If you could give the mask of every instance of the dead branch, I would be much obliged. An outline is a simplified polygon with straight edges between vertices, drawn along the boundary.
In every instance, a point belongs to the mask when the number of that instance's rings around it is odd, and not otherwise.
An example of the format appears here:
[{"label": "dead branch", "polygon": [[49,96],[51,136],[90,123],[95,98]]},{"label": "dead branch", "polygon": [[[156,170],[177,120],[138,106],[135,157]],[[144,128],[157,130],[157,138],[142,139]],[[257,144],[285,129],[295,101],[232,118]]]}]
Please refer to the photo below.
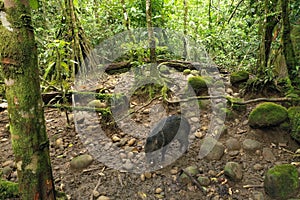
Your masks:
[{"label": "dead branch", "polygon": [[263,184],[257,185],[252,185],[248,184],[250,185],[245,185],[242,187],[248,189],[251,188],[262,188],[263,186]]},{"label": "dead branch", "polygon": [[206,191],[194,177],[186,171],[187,170],[182,169],[183,173],[185,173],[191,180],[200,190],[201,192],[202,190],[203,194],[206,194]]},{"label": "dead branch", "polygon": [[[94,198],[94,192],[96,192],[101,183],[101,178],[99,178],[98,182],[94,189],[92,194],[91,195],[90,200],[93,200]],[[100,177],[101,175],[100,174],[103,173],[104,169],[105,171],[105,167],[104,167],[101,172],[99,175]]]},{"label": "dead branch", "polygon": [[240,0],[234,9],[229,18],[227,21],[228,25],[229,23],[234,16],[238,8],[243,1],[244,0]]},{"label": "dead branch", "polygon": [[285,102],[294,101],[292,100],[300,101],[300,99],[298,100],[299,99],[295,99],[283,97],[284,98],[261,98],[253,99],[242,102],[232,102],[235,104],[243,105],[248,104],[262,102]]},{"label": "dead branch", "polygon": [[227,99],[227,101],[229,101],[233,104],[243,105],[255,103],[262,102],[285,102],[296,101],[300,101],[300,99],[295,99],[283,97],[284,98],[261,98],[253,99],[245,101],[236,101],[229,96],[194,96],[196,97],[185,98],[187,99],[182,99],[174,101],[168,100],[170,99],[164,99],[169,103],[178,103],[191,101],[196,100],[201,100],[218,99]]}]

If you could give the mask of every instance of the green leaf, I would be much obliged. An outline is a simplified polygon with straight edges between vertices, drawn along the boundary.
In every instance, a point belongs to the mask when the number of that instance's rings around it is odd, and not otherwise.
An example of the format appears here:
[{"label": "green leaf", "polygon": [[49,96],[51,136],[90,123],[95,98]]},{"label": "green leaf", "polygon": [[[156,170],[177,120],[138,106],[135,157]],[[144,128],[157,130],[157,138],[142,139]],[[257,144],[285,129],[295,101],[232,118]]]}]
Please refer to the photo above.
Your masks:
[{"label": "green leaf", "polygon": [[74,7],[78,8],[79,7],[78,2],[78,0],[74,0],[73,3]]},{"label": "green leaf", "polygon": [[38,0],[30,0],[29,2],[31,9],[33,9],[34,10],[39,8],[39,5]]}]

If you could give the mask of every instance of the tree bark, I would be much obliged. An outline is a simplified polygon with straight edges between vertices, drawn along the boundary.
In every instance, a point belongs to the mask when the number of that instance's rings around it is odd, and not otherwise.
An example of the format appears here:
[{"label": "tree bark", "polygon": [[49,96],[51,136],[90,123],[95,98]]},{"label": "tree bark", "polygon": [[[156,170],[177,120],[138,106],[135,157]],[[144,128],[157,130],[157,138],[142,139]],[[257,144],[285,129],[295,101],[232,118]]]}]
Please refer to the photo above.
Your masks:
[{"label": "tree bark", "polygon": [[278,0],[274,0],[272,4],[269,0],[265,0],[265,18],[262,32],[262,38],[260,46],[258,63],[257,66],[258,71],[257,69],[258,74],[264,76],[265,72],[268,67],[269,59],[271,51],[271,47],[273,35],[273,31],[275,27],[279,22],[280,17],[274,14],[276,11],[277,4]]},{"label": "tree bark", "polygon": [[125,0],[121,0],[121,2],[123,10],[124,24],[127,30],[129,31],[130,29],[130,23],[126,7]]},{"label": "tree bark", "polygon": [[294,50],[294,47],[292,43],[291,36],[291,27],[289,19],[289,11],[288,7],[289,3],[289,0],[281,0],[282,21],[282,30],[283,28],[282,35],[283,53],[284,55],[288,71],[289,77],[292,81],[293,80],[297,77],[297,74],[295,72],[296,62],[296,58]]},{"label": "tree bark", "polygon": [[152,11],[151,0],[146,0],[146,17],[148,33],[149,42],[150,54],[150,59],[151,63],[156,63],[156,53],[155,55],[156,44],[155,40],[154,33],[152,25]]},{"label": "tree bark", "polygon": [[51,200],[55,199],[55,192],[51,166],[49,152],[49,141],[47,137],[45,123],[42,99],[41,97],[38,66],[37,53],[31,19],[29,0],[5,0],[4,3],[5,12],[9,23],[5,27],[0,25],[0,63],[3,69],[5,79],[8,107],[12,145],[15,157],[19,182],[19,190],[22,199],[27,200]]},{"label": "tree bark", "polygon": [[208,11],[208,29],[211,30],[212,26],[211,27],[212,23],[211,9],[212,7],[212,0],[209,0]]},{"label": "tree bark", "polygon": [[187,24],[188,18],[187,20],[188,16],[188,9],[187,0],[184,0],[184,34],[183,43],[184,47],[183,52],[183,57],[186,61],[187,55],[187,38],[186,40],[187,32]]}]

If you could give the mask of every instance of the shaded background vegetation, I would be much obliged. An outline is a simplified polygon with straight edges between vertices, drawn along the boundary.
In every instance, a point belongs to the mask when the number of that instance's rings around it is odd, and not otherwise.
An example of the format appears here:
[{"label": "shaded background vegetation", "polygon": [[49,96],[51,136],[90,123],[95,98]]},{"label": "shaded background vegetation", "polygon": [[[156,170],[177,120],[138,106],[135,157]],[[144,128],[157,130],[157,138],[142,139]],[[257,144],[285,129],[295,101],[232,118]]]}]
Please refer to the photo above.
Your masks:
[{"label": "shaded background vegetation", "polygon": [[[287,68],[285,59],[283,55],[283,43],[282,38],[283,34],[282,11],[280,5],[280,0],[272,1],[244,0],[235,1],[211,0],[202,1],[198,0],[185,1],[173,0],[152,0],[152,26],[178,31],[184,33],[205,47],[216,64],[230,72],[241,70],[245,70],[255,75],[256,79],[248,85],[262,87],[270,83],[277,83],[283,80],[284,84],[288,84],[286,80],[287,74]],[[39,8],[33,10],[33,19],[39,53],[39,63],[44,90],[68,88],[75,75],[79,70],[79,66],[86,64],[84,70],[90,67],[84,61],[89,55],[91,49],[104,40],[121,32],[147,26],[146,21],[146,4],[144,0],[109,1],[65,0],[55,1],[51,0],[47,1],[39,1]],[[300,62],[300,20],[299,1],[291,0],[288,4],[288,12],[291,28],[291,37],[294,47],[295,61]],[[266,17],[272,17],[278,21],[271,30],[272,42],[269,59],[267,66],[262,67],[259,61],[262,56],[262,37],[266,28]],[[129,48],[137,48],[136,52],[131,54],[129,60],[133,63],[137,58],[150,56],[148,52],[142,48],[129,46]],[[291,67],[295,76],[299,79],[299,63]],[[275,5],[273,9],[268,10],[268,4]],[[123,17],[126,12],[127,18]],[[141,60],[137,63],[142,64]],[[165,44],[157,44],[163,46]]]}]

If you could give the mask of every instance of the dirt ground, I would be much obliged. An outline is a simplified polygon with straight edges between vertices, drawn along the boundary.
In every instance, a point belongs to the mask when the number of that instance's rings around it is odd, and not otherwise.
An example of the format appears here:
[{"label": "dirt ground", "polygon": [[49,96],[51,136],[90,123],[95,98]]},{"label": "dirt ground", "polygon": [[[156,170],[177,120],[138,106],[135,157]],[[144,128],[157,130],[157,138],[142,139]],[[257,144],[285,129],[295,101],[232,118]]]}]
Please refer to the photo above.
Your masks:
[{"label": "dirt ground", "polygon": [[[234,199],[238,200],[245,199],[249,200],[270,199],[265,193],[262,186],[265,172],[276,164],[299,162],[300,157],[295,157],[289,152],[295,152],[300,146],[292,140],[288,134],[277,127],[266,129],[251,129],[247,123],[248,114],[255,105],[249,105],[246,111],[240,112],[232,119],[227,118],[225,122],[226,127],[218,141],[226,147],[226,141],[230,138],[235,138],[241,143],[246,139],[253,139],[262,143],[262,147],[254,152],[249,152],[241,148],[237,151],[231,153],[225,149],[225,153],[220,159],[214,160],[199,158],[199,145],[206,133],[210,117],[209,111],[202,111],[201,116],[201,126],[190,134],[195,136],[187,152],[174,162],[164,168],[144,174],[138,174],[115,169],[107,166],[96,159],[87,168],[80,170],[70,169],[70,161],[77,156],[89,153],[87,146],[75,130],[72,113],[68,113],[72,124],[67,125],[66,114],[56,109],[45,109],[47,131],[50,141],[51,159],[56,189],[66,193],[70,199],[78,200],[97,199],[105,199],[104,196],[112,200],[134,199],[203,200],[209,199],[216,200]],[[7,126],[9,122],[7,111],[3,110],[0,114],[0,145],[1,149],[0,168],[8,166],[13,170],[3,178],[13,181],[17,181],[15,164],[11,146],[10,136]],[[196,186],[192,181],[184,182],[179,178],[182,170],[190,166],[196,166],[199,170],[198,176],[206,177],[210,180],[205,193]],[[243,177],[241,181],[234,182],[226,178],[223,172],[225,164],[231,161],[241,163],[243,170]],[[159,104],[159,99],[140,110],[140,114],[131,119],[143,124],[149,123],[149,115],[148,110],[154,105]],[[144,141],[136,141],[131,149],[134,155],[141,151]],[[270,149],[275,159],[268,159],[263,153],[264,148]],[[117,131],[109,130],[109,135],[117,135],[121,138],[128,137]],[[294,198],[300,198],[300,191]]]}]

